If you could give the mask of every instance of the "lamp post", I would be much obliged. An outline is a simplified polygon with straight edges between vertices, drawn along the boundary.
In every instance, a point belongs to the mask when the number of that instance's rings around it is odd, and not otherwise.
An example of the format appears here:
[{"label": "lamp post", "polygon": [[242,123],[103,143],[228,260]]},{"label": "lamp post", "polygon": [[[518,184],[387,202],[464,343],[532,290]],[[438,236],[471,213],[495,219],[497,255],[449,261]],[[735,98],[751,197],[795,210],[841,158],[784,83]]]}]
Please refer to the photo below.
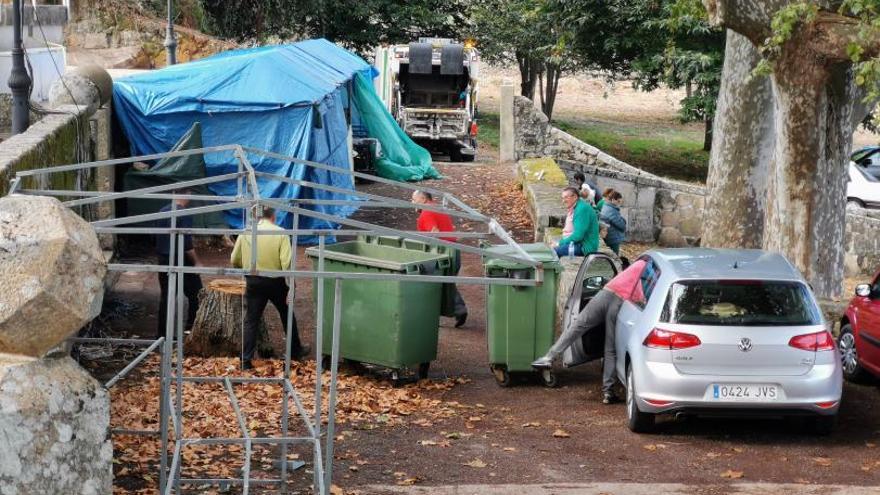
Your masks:
[{"label": "lamp post", "polygon": [[173,10],[172,0],[167,0],[167,19],[166,36],[164,44],[167,54],[167,65],[172,65],[176,64],[176,50],[177,44],[174,33],[173,14]]},{"label": "lamp post", "polygon": [[22,29],[21,0],[13,0],[12,6],[13,14],[13,30],[14,36],[12,52],[12,68],[8,84],[12,94],[12,135],[24,132],[29,127],[29,107],[28,103],[31,80],[25,67],[24,58],[24,52],[22,46]]}]

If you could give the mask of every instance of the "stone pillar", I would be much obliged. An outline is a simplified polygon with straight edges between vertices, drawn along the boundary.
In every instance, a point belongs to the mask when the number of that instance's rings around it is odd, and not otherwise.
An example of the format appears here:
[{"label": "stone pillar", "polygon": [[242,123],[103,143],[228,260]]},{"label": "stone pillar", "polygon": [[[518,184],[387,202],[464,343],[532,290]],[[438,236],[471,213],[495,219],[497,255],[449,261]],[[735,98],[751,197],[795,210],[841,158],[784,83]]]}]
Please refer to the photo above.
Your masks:
[{"label": "stone pillar", "polygon": [[499,159],[501,163],[510,162],[515,160],[514,110],[514,85],[510,80],[505,79],[501,87],[500,122],[499,135],[500,133]]},{"label": "stone pillar", "polygon": [[112,491],[112,447],[109,437],[109,396],[106,390],[64,353],[46,356],[101,312],[106,265],[96,233],[92,227],[54,198],[12,195],[0,199],[0,438],[4,439],[0,454],[0,494],[11,495],[37,493],[106,494]]}]

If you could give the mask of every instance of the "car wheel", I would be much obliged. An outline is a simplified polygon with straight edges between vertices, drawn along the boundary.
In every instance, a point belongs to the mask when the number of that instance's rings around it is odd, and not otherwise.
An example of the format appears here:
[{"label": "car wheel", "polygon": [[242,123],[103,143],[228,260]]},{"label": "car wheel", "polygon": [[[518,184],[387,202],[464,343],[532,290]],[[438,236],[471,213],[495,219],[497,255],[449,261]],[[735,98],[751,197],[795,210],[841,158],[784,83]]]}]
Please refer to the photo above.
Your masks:
[{"label": "car wheel", "polygon": [[839,352],[841,356],[843,375],[848,381],[856,383],[864,383],[869,377],[868,373],[860,364],[856,344],[856,340],[850,324],[846,324],[841,327],[841,331],[837,344]]},{"label": "car wheel", "polygon": [[631,431],[638,433],[644,433],[649,432],[653,429],[655,422],[655,414],[640,411],[637,404],[635,383],[631,366],[627,366],[626,373],[626,406],[628,426]]},{"label": "car wheel", "polygon": [[823,416],[819,416],[812,418],[810,418],[809,425],[810,432],[817,435],[828,435],[832,433],[836,424],[837,415]]}]

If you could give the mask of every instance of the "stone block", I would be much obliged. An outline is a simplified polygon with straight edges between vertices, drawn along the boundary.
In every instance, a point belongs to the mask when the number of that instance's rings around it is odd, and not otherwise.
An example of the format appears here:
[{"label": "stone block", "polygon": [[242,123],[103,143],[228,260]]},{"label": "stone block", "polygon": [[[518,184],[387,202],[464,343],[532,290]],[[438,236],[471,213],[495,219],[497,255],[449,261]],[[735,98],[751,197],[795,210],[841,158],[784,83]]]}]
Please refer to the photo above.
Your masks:
[{"label": "stone block", "polygon": [[663,247],[670,247],[675,248],[688,246],[687,242],[678,229],[671,227],[666,227],[661,229],[659,236],[657,240],[658,244]]},{"label": "stone block", "polygon": [[3,447],[0,451],[0,492],[4,495],[48,494],[104,495],[112,493],[112,462],[113,450],[109,435],[110,403],[106,389],[74,362],[70,357],[35,359],[15,356],[0,358],[0,436],[3,440]]},{"label": "stone block", "polygon": [[103,281],[106,271],[106,263],[94,229],[86,222],[53,198],[15,195],[0,198],[0,271],[3,275],[0,279],[0,353],[17,354],[40,357],[74,333],[100,313],[103,297]]},{"label": "stone block", "polygon": [[679,213],[676,211],[660,211],[660,227],[678,227],[679,221]]},{"label": "stone block", "polygon": [[701,215],[697,215],[693,210],[691,214],[685,215],[683,213],[678,228],[684,236],[693,237],[701,237],[703,220]]},{"label": "stone block", "polygon": [[655,196],[655,208],[658,208],[663,211],[667,211],[675,209],[676,202],[672,192],[667,189],[658,189],[657,193]]},{"label": "stone block", "polygon": [[105,33],[88,33],[81,35],[80,40],[82,48],[89,49],[106,49],[110,45],[108,37]]}]

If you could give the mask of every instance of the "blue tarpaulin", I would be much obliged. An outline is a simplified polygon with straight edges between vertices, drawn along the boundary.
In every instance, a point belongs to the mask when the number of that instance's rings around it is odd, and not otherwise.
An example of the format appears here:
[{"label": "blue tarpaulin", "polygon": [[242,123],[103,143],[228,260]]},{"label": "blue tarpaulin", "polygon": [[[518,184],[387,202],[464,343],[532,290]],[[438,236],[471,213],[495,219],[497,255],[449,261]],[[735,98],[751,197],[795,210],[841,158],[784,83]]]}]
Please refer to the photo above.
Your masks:
[{"label": "blue tarpaulin", "polygon": [[[129,142],[133,156],[166,152],[197,122],[201,122],[203,146],[238,144],[342,168],[349,169],[347,112],[352,78],[359,73],[368,78],[374,77],[374,69],[359,57],[323,39],[284,45],[229,51],[201,60],[123,78],[114,82],[114,112]],[[256,170],[353,190],[353,182],[349,175],[307,168],[302,165],[248,154],[248,158]],[[348,196],[261,179],[257,182],[262,196],[277,198],[344,199]],[[237,171],[237,164],[230,153],[205,155],[207,175],[214,176]],[[340,216],[349,216],[356,208],[351,206],[313,206],[314,210]],[[212,185],[210,190],[219,195],[235,195],[237,185],[233,180]],[[301,217],[300,228],[335,228],[332,224],[320,220]],[[227,220],[235,229],[242,226],[242,211],[227,214]],[[290,216],[279,211],[279,223],[290,226]]]}]

